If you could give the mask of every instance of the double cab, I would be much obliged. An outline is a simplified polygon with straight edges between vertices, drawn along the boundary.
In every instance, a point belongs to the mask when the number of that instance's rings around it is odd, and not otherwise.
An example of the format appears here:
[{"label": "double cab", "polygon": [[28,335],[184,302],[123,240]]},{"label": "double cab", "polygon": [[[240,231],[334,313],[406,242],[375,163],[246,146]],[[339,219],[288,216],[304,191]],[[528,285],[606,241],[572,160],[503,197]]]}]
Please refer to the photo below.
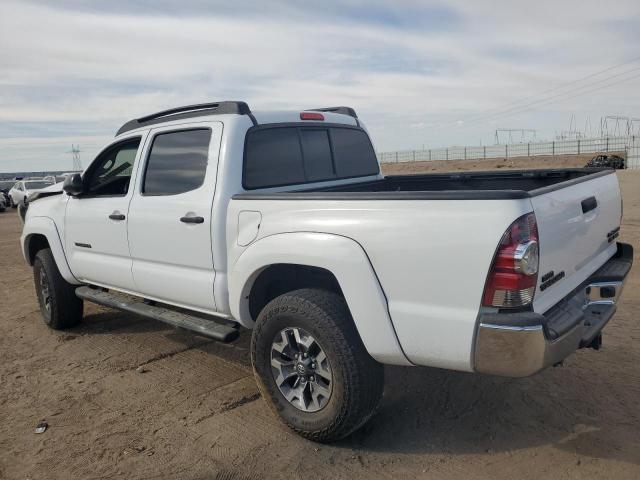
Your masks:
[{"label": "double cab", "polygon": [[383,364],[432,367],[515,377],[529,376],[559,362],[580,347],[600,348],[603,328],[612,317],[633,259],[632,247],[617,241],[623,209],[615,170],[593,168],[383,176],[365,126],[350,107],[337,107],[295,111],[253,112],[246,103],[229,101],[176,108],[128,121],[82,174],[69,175],[63,185],[31,196],[21,239],[25,260],[33,267],[36,291],[44,320],[53,329],[71,328],[81,321],[84,300],[150,317],[222,341],[233,341],[240,328],[252,329],[251,360],[262,396],[284,423],[307,438],[323,442],[343,438],[365,423],[374,413],[384,392]]}]

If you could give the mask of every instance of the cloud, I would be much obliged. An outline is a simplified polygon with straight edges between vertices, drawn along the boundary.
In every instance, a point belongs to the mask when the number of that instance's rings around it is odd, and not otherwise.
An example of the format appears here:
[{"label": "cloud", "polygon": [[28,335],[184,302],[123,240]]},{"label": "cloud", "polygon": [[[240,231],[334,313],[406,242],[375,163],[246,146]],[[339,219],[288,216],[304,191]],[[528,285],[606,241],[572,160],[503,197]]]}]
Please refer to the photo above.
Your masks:
[{"label": "cloud", "polygon": [[[619,1],[614,9],[597,1],[559,2],[544,0],[533,3],[488,1],[406,2],[361,1],[325,2],[217,2],[186,0],[84,2],[74,0],[19,2],[8,0],[0,8],[0,171],[69,167],[72,159],[60,142],[67,138],[81,144],[85,164],[112,135],[129,118],[178,105],[223,99],[244,99],[256,110],[347,104],[355,107],[370,130],[379,150],[468,143],[481,138],[488,144],[493,136],[495,118],[483,120],[482,113],[633,57],[638,33],[631,26],[640,13],[638,2]],[[638,114],[640,101],[635,94],[637,80],[562,103],[557,102],[500,119],[504,126],[539,128],[538,137],[552,136],[555,130],[565,129],[570,114],[591,115],[595,124],[602,113]]]}]

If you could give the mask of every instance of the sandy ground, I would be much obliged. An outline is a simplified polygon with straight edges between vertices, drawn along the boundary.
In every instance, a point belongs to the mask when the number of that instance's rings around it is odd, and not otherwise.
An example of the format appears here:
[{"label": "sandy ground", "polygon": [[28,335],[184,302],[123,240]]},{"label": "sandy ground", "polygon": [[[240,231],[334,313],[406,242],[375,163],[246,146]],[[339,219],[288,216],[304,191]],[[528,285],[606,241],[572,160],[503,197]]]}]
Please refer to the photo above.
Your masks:
[{"label": "sandy ground", "polygon": [[[0,215],[0,479],[178,478],[183,479],[333,478],[528,479],[640,478],[640,329],[638,325],[640,274],[635,266],[616,316],[605,330],[603,351],[579,350],[559,368],[552,368],[528,379],[508,379],[423,368],[388,368],[382,411],[363,429],[338,445],[317,445],[291,434],[274,418],[257,393],[249,363],[247,332],[234,344],[223,345],[131,315],[87,305],[84,324],[65,333],[50,331],[41,321],[34,294],[31,270],[23,263],[17,243],[21,225],[14,210]],[[626,206],[621,240],[631,242],[640,252],[640,172],[624,171],[620,175]],[[43,419],[50,425],[45,434],[34,434],[34,427]]]}]

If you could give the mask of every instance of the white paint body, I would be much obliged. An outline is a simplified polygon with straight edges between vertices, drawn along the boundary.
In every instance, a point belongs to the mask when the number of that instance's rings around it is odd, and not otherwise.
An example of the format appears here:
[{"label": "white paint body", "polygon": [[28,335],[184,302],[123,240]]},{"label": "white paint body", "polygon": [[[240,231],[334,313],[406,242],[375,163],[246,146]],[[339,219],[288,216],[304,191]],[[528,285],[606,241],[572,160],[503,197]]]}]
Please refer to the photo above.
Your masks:
[{"label": "white paint body", "polygon": [[[248,295],[258,274],[270,265],[284,263],[319,267],[331,271],[340,285],[365,347],[379,362],[402,365],[423,365],[473,372],[473,344],[484,285],[499,240],[512,221],[533,210],[538,218],[541,251],[540,272],[559,267],[568,273],[562,287],[535,294],[534,310],[542,313],[557,302],[614,254],[615,246],[606,243],[606,233],[620,225],[620,195],[616,175],[606,175],[537,197],[511,200],[308,200],[232,199],[242,188],[242,168],[245,134],[253,124],[247,115],[200,116],[197,121],[177,120],[131,131],[115,139],[141,136],[127,196],[114,198],[72,198],[64,194],[36,200],[29,208],[22,238],[23,249],[29,262],[29,239],[36,234],[46,235],[64,279],[75,284],[90,283],[201,312],[232,318],[249,329],[255,324],[248,307]],[[200,188],[184,194],[162,197],[145,197],[141,192],[141,179],[153,135],[164,131],[195,127],[212,129],[205,183]],[[258,123],[299,122],[299,112],[277,112],[268,114],[254,113]],[[581,199],[595,194],[600,204],[592,216],[578,216]],[[382,176],[322,182],[302,187],[313,188],[376,179]],[[355,125],[354,118],[326,112],[326,122]],[[182,224],[178,218],[189,213],[204,217],[203,224]],[[114,210],[126,215],[125,222],[107,218]],[[302,188],[298,186],[263,189],[275,192]],[[77,247],[75,243],[90,243],[91,249]]]}]

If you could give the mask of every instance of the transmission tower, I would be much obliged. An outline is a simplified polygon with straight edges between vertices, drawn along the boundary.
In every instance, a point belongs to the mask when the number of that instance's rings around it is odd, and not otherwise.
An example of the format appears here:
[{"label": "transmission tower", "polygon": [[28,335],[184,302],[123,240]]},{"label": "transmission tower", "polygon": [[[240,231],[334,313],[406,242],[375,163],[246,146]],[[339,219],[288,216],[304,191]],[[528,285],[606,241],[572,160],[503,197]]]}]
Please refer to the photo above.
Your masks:
[{"label": "transmission tower", "polygon": [[525,143],[533,141],[536,141],[536,129],[495,129],[495,144],[502,144],[500,140],[506,136],[505,144],[521,143]]},{"label": "transmission tower", "polygon": [[617,115],[609,115],[601,117],[600,126],[600,131],[601,137],[609,137],[628,136],[632,134],[633,126],[633,121],[630,117]]},{"label": "transmission tower", "polygon": [[73,163],[73,168],[72,166],[73,171],[81,171],[82,167],[81,163],[80,156],[81,151],[79,145],[73,145],[72,143],[71,150],[66,153],[72,153]]},{"label": "transmission tower", "polygon": [[590,118],[590,116],[587,116],[586,118],[583,135],[587,138],[591,138],[593,135],[592,128],[592,124]]},{"label": "transmission tower", "polygon": [[556,140],[575,140],[583,138],[583,133],[577,130],[577,123],[575,118],[575,114],[571,114],[569,128],[570,129],[561,131],[560,133],[556,135]]}]

